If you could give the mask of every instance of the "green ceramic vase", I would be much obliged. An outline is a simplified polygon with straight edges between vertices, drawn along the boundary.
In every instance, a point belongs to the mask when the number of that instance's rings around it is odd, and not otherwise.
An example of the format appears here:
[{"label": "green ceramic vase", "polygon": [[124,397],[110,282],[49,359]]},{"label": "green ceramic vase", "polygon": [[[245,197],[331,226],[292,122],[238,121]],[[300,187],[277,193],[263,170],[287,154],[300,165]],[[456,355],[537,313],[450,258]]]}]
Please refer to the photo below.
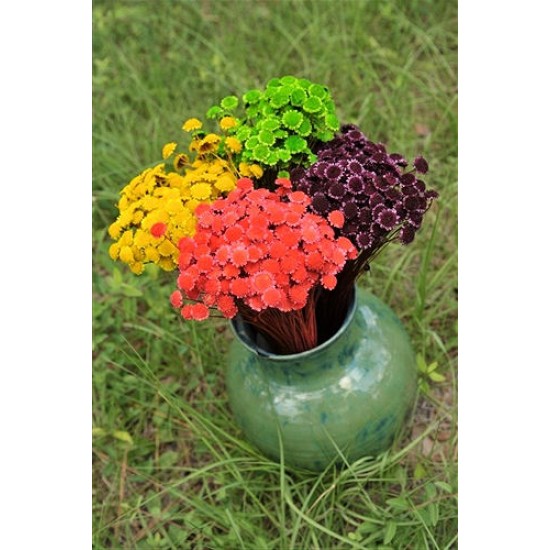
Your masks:
[{"label": "green ceramic vase", "polygon": [[392,310],[372,294],[357,287],[342,327],[330,339],[312,350],[292,355],[278,355],[267,352],[254,343],[246,326],[238,319],[231,321],[235,337],[230,349],[226,382],[229,402],[236,421],[249,441],[270,458],[280,462],[282,452],[285,465],[315,471],[321,471],[331,463],[343,463],[342,455],[350,462],[366,456],[374,457],[391,445],[414,401],[417,387],[415,357],[407,333]]}]

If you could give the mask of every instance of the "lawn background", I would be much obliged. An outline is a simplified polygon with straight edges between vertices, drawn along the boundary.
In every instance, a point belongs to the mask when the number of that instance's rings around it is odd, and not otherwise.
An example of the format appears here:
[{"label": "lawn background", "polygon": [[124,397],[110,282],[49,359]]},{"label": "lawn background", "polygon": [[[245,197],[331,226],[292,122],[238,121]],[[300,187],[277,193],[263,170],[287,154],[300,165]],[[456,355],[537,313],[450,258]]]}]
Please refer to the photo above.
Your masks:
[{"label": "lawn background", "polygon": [[[93,532],[94,548],[455,548],[457,535],[457,6],[453,3],[433,1],[389,2],[379,1],[183,2],[95,1],[93,5],[93,167],[94,228],[93,391],[94,454]],[[189,116],[199,116],[223,96],[263,85],[270,77],[293,73],[327,85],[333,94],[341,121],[357,123],[369,137],[410,158],[422,153],[431,163],[427,181],[441,193],[437,205],[428,213],[422,232],[411,246],[387,248],[361,282],[382,298],[401,316],[423,361],[436,364],[445,381],[436,384],[427,380],[403,439],[376,463],[364,461],[340,471],[330,470],[319,476],[281,470],[248,447],[231,421],[223,388],[224,353],[230,337],[225,323],[184,324],[167,304],[174,276],[151,270],[139,278],[109,259],[107,227],[116,215],[115,205],[120,188],[145,166],[158,162],[163,143],[182,140],[181,123]]]}]

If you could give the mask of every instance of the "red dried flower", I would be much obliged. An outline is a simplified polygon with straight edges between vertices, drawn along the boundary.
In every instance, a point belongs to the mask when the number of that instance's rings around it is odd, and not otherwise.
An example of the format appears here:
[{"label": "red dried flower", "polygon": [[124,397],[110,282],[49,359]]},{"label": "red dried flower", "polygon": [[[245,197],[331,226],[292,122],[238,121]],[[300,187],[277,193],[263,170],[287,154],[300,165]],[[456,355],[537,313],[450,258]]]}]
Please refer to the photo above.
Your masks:
[{"label": "red dried flower", "polygon": [[177,290],[173,291],[170,297],[170,301],[172,305],[172,306],[177,308],[181,307],[183,302],[183,298],[181,292]]},{"label": "red dried flower", "polygon": [[162,237],[165,233],[167,229],[167,224],[160,222],[153,224],[150,229],[151,234],[156,238],[158,238]]},{"label": "red dried flower", "polygon": [[342,228],[344,224],[345,219],[343,214],[341,211],[335,210],[331,212],[330,212],[328,216],[328,220],[334,227],[338,228]]},{"label": "red dried flower", "polygon": [[[244,178],[237,182],[237,188],[227,196],[197,210],[198,225],[195,235],[180,242],[180,253],[184,259],[180,262],[181,272],[178,278],[179,290],[171,301],[175,307],[180,307],[183,318],[198,320],[207,319],[209,307],[215,307],[226,317],[232,317],[239,311],[246,313],[273,310],[288,311],[304,308],[311,289],[318,285],[334,289],[337,274],[356,252],[349,239],[335,238],[334,231],[327,220],[306,210],[312,201],[304,192],[291,190],[286,180],[279,181],[277,192],[272,192],[267,189],[254,189],[251,180]],[[334,211],[332,223],[338,223],[343,214]],[[184,298],[195,300],[195,304],[184,304]]]}]

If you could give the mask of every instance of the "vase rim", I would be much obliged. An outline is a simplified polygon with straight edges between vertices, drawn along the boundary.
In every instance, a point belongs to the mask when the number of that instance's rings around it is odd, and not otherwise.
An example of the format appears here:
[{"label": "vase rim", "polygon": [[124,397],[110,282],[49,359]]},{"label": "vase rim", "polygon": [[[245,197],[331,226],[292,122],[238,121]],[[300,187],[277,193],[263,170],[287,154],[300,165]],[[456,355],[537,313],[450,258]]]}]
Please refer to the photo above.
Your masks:
[{"label": "vase rim", "polygon": [[354,285],[350,301],[346,315],[339,329],[327,340],[315,347],[302,352],[289,354],[279,354],[268,351],[253,343],[248,336],[236,328],[237,323],[236,318],[230,320],[230,325],[234,334],[247,349],[256,355],[266,358],[270,360],[283,362],[296,359],[300,359],[319,352],[329,347],[344,333],[351,322],[356,311],[358,302],[357,297],[357,287]]}]

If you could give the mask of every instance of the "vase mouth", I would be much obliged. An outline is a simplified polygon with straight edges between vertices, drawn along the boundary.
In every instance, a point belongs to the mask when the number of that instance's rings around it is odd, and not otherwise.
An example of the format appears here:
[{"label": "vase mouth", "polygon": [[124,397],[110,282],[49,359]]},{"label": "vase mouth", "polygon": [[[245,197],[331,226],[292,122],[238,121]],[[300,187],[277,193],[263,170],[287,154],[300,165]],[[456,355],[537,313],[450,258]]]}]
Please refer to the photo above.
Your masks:
[{"label": "vase mouth", "polygon": [[[357,293],[356,288],[354,285],[350,298],[350,302],[344,319],[340,327],[333,335],[323,342],[313,348],[302,352],[289,354],[281,354],[273,352],[269,349],[269,345],[262,336],[251,329],[249,324],[245,322],[238,316],[230,320],[230,326],[236,338],[238,338],[242,345],[256,355],[267,358],[273,361],[280,361],[282,362],[305,357],[319,352],[331,346],[345,332],[352,320],[357,308]],[[259,341],[255,341],[254,334],[256,334]]]}]

